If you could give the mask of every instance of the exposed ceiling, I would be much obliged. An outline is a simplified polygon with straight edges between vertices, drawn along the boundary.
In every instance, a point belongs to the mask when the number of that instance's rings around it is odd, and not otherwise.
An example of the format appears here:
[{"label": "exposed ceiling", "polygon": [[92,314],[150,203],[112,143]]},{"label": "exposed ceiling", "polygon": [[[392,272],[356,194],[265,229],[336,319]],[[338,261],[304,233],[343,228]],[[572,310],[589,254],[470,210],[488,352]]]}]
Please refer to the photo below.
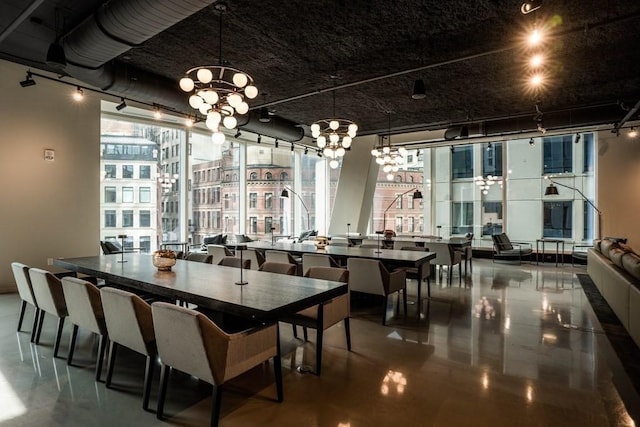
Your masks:
[{"label": "exposed ceiling", "polygon": [[[389,120],[394,131],[443,129],[458,124],[478,124],[479,129],[494,129],[498,133],[514,127],[534,129],[535,104],[554,126],[570,126],[619,122],[640,99],[640,0],[545,0],[540,10],[524,16],[520,11],[522,0],[431,1],[387,0],[307,0],[271,1],[227,0],[228,9],[223,18],[223,57],[229,64],[252,75],[261,94],[250,104],[253,109],[265,105],[277,116],[307,128],[315,120],[333,116],[333,92],[335,96],[335,115],[356,121],[360,127],[359,134],[388,133]],[[219,17],[214,0],[201,9],[136,46],[123,48],[105,64],[139,84],[144,80],[162,91],[154,92],[119,84],[102,90],[190,112],[185,96],[176,84],[188,67],[219,62]],[[74,67],[57,70],[45,65],[46,50],[56,37],[56,26],[67,51],[74,30],[104,3],[135,3],[131,1],[55,0],[0,0],[0,57],[14,62],[83,79],[84,75]],[[527,51],[523,49],[522,36],[536,23],[555,34],[543,48],[550,61],[546,68],[550,78],[544,90],[535,93],[525,89]],[[424,78],[428,96],[417,101],[411,98],[414,79]],[[200,1],[156,0],[163,8],[173,2],[179,11]],[[136,31],[138,17],[132,12],[132,32]],[[91,48],[91,37],[82,41]]]}]

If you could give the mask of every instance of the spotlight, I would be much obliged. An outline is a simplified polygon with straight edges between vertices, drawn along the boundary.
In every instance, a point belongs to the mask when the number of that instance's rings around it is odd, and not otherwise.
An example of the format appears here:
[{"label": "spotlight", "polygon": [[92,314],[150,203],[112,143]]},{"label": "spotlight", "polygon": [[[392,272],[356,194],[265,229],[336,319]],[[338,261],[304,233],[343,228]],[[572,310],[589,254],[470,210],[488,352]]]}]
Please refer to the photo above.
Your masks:
[{"label": "spotlight", "polygon": [[492,147],[492,143],[490,142],[487,144],[486,151],[491,151]]},{"label": "spotlight", "polygon": [[154,117],[155,119],[160,120],[162,117],[162,113],[159,107],[155,107],[154,112]]},{"label": "spotlight", "polygon": [[456,151],[455,150],[454,146],[452,146],[451,145],[450,150],[452,154]]},{"label": "spotlight", "polygon": [[415,80],[413,89],[412,98],[413,99],[424,99],[426,96],[426,90],[424,82],[422,79],[417,79],[419,80]]},{"label": "spotlight", "polygon": [[294,145],[295,144],[291,143],[291,148],[290,149],[292,153],[294,150]]},{"label": "spotlight", "polygon": [[530,148],[531,146],[532,148],[535,146],[535,142],[533,137],[531,137],[529,141]]},{"label": "spotlight", "polygon": [[242,134],[240,130],[238,129],[234,136],[235,138],[239,138]]},{"label": "spotlight", "polygon": [[322,153],[321,150],[317,150],[317,153],[318,157],[322,157]]},{"label": "spotlight", "polygon": [[271,121],[271,118],[267,107],[263,107],[261,108],[260,109],[260,114],[259,121],[263,123],[267,123]]},{"label": "spotlight", "polygon": [[84,96],[83,90],[79,87],[77,87],[75,92],[74,92],[72,96],[75,101],[82,101]]},{"label": "spotlight", "polygon": [[119,104],[115,107],[117,111],[120,111],[127,107],[127,105],[124,98],[121,98],[121,103]]},{"label": "spotlight", "polygon": [[538,68],[543,64],[544,60],[544,58],[542,54],[534,54],[530,59],[529,64],[531,68]]},{"label": "spotlight", "polygon": [[580,133],[576,133],[574,142],[577,144],[580,140],[581,139],[581,135]]},{"label": "spotlight", "polygon": [[542,0],[531,0],[529,1],[525,1],[521,6],[521,13],[524,14],[528,14],[538,9],[542,6]]},{"label": "spotlight", "polygon": [[628,133],[628,137],[631,138],[636,138],[638,135],[638,131],[633,127],[631,127]]},{"label": "spotlight", "polygon": [[185,126],[188,127],[192,127],[194,124],[194,119],[191,117],[186,117],[185,120]]},{"label": "spotlight", "polygon": [[26,79],[20,82],[20,85],[23,87],[27,87],[35,85],[37,83],[33,80],[32,75],[32,73],[31,72],[27,72],[26,77]]},{"label": "spotlight", "polygon": [[539,73],[535,73],[537,74],[532,75],[529,81],[530,86],[536,88],[542,85],[542,84],[544,80],[543,75]]},{"label": "spotlight", "polygon": [[275,141],[275,148],[278,148],[279,144],[279,142],[277,138]]},{"label": "spotlight", "polygon": [[304,152],[305,155],[309,154],[308,153],[308,147],[305,147]]},{"label": "spotlight", "polygon": [[536,28],[530,34],[528,38],[528,43],[530,46],[534,46],[539,45],[543,38],[543,35],[541,31]]},{"label": "spotlight", "polygon": [[257,139],[257,143],[260,144],[261,144],[262,140],[261,142],[261,135],[258,135]]}]

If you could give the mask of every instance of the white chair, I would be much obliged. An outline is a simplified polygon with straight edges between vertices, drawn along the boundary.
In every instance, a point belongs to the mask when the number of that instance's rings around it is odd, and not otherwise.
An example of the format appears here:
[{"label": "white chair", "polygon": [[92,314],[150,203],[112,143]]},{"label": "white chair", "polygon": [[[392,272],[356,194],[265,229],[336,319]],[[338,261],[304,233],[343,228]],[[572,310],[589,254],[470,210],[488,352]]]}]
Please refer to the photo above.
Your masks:
[{"label": "white chair", "polygon": [[11,265],[13,273],[21,300],[21,306],[17,328],[18,333],[21,328],[27,304],[30,304],[34,310],[34,318],[31,332],[31,341],[33,341],[36,328],[39,309],[38,309],[31,282],[29,275],[29,267],[23,263],[13,262]]},{"label": "white chair", "polygon": [[222,245],[207,245],[207,253],[212,256],[211,264],[217,265],[223,257],[228,256],[233,256],[233,253],[226,247]]},{"label": "white chair", "polygon": [[406,272],[403,270],[397,270],[390,273],[379,260],[372,259],[348,258],[347,263],[347,268],[349,271],[349,285],[350,291],[353,291],[384,296],[384,302],[382,324],[386,326],[386,309],[389,295],[393,293],[403,291],[403,299],[405,314],[406,317],[407,309],[406,282]]},{"label": "white chair", "polygon": [[337,263],[330,255],[322,254],[314,254],[306,253],[302,255],[302,264],[303,274],[306,275],[309,268],[312,267],[340,267]]},{"label": "white chair", "polygon": [[57,357],[64,321],[68,314],[61,282],[58,278],[48,271],[36,268],[30,268],[29,273],[35,298],[38,303],[39,313],[39,318],[34,339],[35,344],[39,344],[40,337],[44,318],[46,313],[48,313],[58,318],[58,322],[56,336],[54,346],[54,357]]},{"label": "white chair", "polygon": [[105,350],[108,342],[108,336],[99,289],[94,285],[87,281],[73,277],[64,277],[61,282],[67,307],[69,320],[73,325],[70,344],[67,359],[67,364],[71,366],[73,357],[78,330],[79,327],[86,329],[100,337],[98,355],[96,363],[96,381],[100,380],[102,369]]},{"label": "white chair", "polygon": [[265,259],[261,252],[255,249],[251,248],[244,250],[236,250],[236,257],[239,257],[241,252],[243,259],[250,259],[250,269],[255,270],[259,270],[260,266],[265,262]]},{"label": "white chair", "polygon": [[111,388],[112,380],[118,345],[122,345],[146,356],[146,362],[143,395],[143,410],[149,410],[149,399],[154,369],[157,353],[151,308],[145,301],[135,294],[119,289],[108,287],[104,287],[100,289],[105,319],[110,341],[107,375],[105,384],[107,388]]},{"label": "white chair", "polygon": [[450,244],[443,242],[429,242],[428,245],[429,251],[436,253],[436,258],[430,261],[431,264],[440,267],[440,271],[439,276],[442,277],[442,267],[447,265],[448,275],[448,283],[451,284],[452,280],[453,266],[458,264],[459,270],[459,279],[461,284],[462,276],[461,253],[453,250],[452,246]]},{"label": "white chair", "polygon": [[208,318],[199,312],[167,303],[157,302],[152,304],[153,321],[158,351],[161,362],[161,380],[157,411],[157,419],[163,419],[164,406],[169,378],[172,369],[176,369],[194,376],[214,386],[212,412],[210,424],[214,427],[218,425],[222,393],[225,382],[272,358],[273,358],[278,403],[283,400],[282,378],[277,324],[247,330],[232,334],[227,334]]}]

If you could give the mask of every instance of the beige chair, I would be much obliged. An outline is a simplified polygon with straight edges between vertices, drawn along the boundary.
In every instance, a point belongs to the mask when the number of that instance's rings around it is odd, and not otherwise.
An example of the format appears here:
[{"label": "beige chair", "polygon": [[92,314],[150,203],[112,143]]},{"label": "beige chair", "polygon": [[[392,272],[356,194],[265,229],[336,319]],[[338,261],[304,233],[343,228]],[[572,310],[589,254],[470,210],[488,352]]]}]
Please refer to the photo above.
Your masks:
[{"label": "beige chair", "polygon": [[379,260],[372,259],[350,258],[347,261],[347,268],[349,271],[349,289],[352,291],[384,296],[384,302],[382,324],[386,326],[386,309],[388,301],[388,296],[393,293],[403,291],[403,299],[405,314],[406,317],[407,309],[406,284],[406,274],[404,270],[398,270],[390,273]]},{"label": "beige chair", "polygon": [[247,330],[232,334],[227,334],[208,318],[199,312],[166,303],[158,302],[152,304],[153,321],[159,356],[162,362],[160,391],[157,410],[157,419],[163,419],[164,406],[169,378],[172,369],[176,369],[194,376],[214,386],[211,425],[217,427],[219,416],[222,393],[225,382],[272,358],[273,358],[278,403],[283,400],[282,378],[277,324]]},{"label": "beige chair", "polygon": [[35,344],[39,344],[43,322],[46,312],[58,318],[57,331],[54,346],[54,357],[57,357],[64,321],[68,314],[61,282],[58,278],[48,271],[36,268],[29,268],[29,274],[35,298],[38,304],[39,312],[39,318],[34,339]]},{"label": "beige chair", "polygon": [[27,304],[30,304],[34,310],[34,318],[31,333],[31,341],[33,341],[36,329],[39,310],[37,305],[29,275],[29,267],[23,263],[13,262],[11,265],[13,273],[21,300],[21,306],[17,328],[18,333],[20,331],[23,321]]},{"label": "beige chair", "polygon": [[100,337],[97,361],[96,362],[96,381],[100,380],[103,365],[104,353],[108,343],[108,336],[99,289],[94,285],[87,281],[73,277],[64,277],[61,281],[68,312],[69,319],[73,326],[67,360],[67,364],[71,366],[74,353],[76,340],[79,326],[86,329]]},{"label": "beige chair", "polygon": [[348,238],[344,237],[332,237],[329,242],[329,245],[336,246],[352,246]]},{"label": "beige chair", "polygon": [[228,256],[233,256],[233,253],[226,247],[222,245],[207,245],[207,253],[212,256],[211,264],[217,265],[223,257]]},{"label": "beige chair", "polygon": [[460,253],[462,262],[464,260],[464,272],[465,278],[468,274],[468,269],[472,274],[472,265],[473,251],[472,249],[473,233],[471,233],[466,236],[461,238],[451,238],[450,241],[455,242],[461,244],[461,246],[454,247],[454,250]]},{"label": "beige chair", "polygon": [[302,255],[302,268],[305,276],[310,267],[339,267],[338,263],[329,255],[323,254],[316,254],[306,253]]},{"label": "beige chair", "polygon": [[[295,338],[297,335],[297,325],[303,326],[304,340],[308,341],[307,328],[316,328],[316,374],[320,376],[321,370],[323,335],[323,331],[327,329],[341,321],[344,321],[347,349],[351,352],[350,321],[349,323],[350,309],[350,295],[348,293],[324,302],[322,306],[318,305],[308,308],[297,313],[296,315],[280,319],[281,321],[292,324]],[[348,283],[349,278],[349,274],[348,270],[342,268],[318,266],[311,266],[305,273],[305,277]]]},{"label": "beige chair", "polygon": [[428,245],[430,251],[436,253],[436,258],[430,261],[431,264],[440,268],[439,277],[442,278],[442,267],[447,266],[448,282],[450,285],[452,281],[453,266],[458,265],[459,269],[459,279],[461,284],[462,274],[461,253],[454,250],[450,244],[445,242],[429,242]]},{"label": "beige chair", "polygon": [[250,248],[245,250],[236,250],[236,257],[239,257],[242,252],[242,258],[250,260],[250,269],[255,270],[259,270],[260,266],[265,262],[265,259],[261,252],[255,249]]},{"label": "beige chair", "polygon": [[297,258],[292,255],[287,251],[271,250],[265,250],[265,261],[269,262],[293,264],[297,266],[298,275],[302,275],[302,268],[301,266],[302,262],[302,258]]},{"label": "beige chair", "polygon": [[377,248],[383,249],[384,247],[384,239],[380,239],[379,243],[377,239],[363,239],[362,242],[359,247],[363,249],[379,249]]},{"label": "beige chair", "polygon": [[270,262],[266,261],[260,268],[260,271],[275,273],[280,274],[292,275],[296,275],[297,265],[293,264],[284,263]]},{"label": "beige chair", "polygon": [[106,381],[106,388],[111,387],[117,349],[119,344],[146,356],[146,362],[143,395],[143,410],[149,410],[149,399],[155,363],[157,353],[151,308],[143,299],[133,293],[110,287],[104,287],[100,289],[106,324],[109,335],[110,343]]},{"label": "beige chair", "polygon": [[415,241],[411,240],[394,240],[393,243],[393,249],[396,250],[402,250],[402,248],[409,247],[417,247],[417,245]]},{"label": "beige chair", "polygon": [[192,253],[187,254],[185,258],[184,259],[188,261],[198,262],[203,263],[207,263],[211,264],[214,257],[213,255],[206,253],[194,252],[190,252]]},{"label": "beige chair", "polygon": [[244,259],[242,260],[233,256],[227,256],[222,258],[218,265],[238,268],[249,269],[251,262],[249,259]]}]

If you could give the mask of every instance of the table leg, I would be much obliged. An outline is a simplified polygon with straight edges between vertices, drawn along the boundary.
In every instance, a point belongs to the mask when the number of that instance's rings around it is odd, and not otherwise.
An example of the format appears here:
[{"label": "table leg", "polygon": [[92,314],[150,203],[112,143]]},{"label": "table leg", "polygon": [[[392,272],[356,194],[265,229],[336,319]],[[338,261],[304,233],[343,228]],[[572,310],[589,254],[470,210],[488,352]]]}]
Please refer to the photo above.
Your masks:
[{"label": "table leg", "polygon": [[[540,264],[539,263],[539,242],[537,239],[536,244],[536,265]],[[544,248],[544,243],[543,246]]]}]

